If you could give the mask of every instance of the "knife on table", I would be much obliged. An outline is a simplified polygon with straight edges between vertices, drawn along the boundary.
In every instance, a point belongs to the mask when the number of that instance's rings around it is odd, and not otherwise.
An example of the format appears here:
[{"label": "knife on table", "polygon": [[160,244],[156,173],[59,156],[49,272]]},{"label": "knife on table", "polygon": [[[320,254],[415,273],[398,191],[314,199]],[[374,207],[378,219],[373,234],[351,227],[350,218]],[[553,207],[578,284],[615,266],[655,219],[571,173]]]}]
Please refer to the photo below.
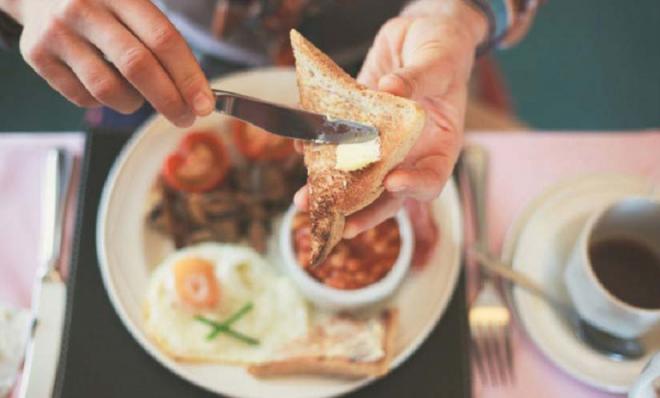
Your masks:
[{"label": "knife on table", "polygon": [[216,110],[235,117],[261,128],[276,135],[320,143],[358,143],[372,140],[378,137],[378,131],[375,127],[352,121],[330,117],[326,115],[319,114],[272,103],[255,98],[223,90],[213,89],[216,100]]},{"label": "knife on table", "polygon": [[41,266],[38,272],[32,298],[32,324],[30,340],[27,348],[24,369],[24,376],[19,396],[25,398],[38,398],[51,397],[59,358],[66,298],[66,286],[57,268],[61,255],[64,215],[71,178],[73,159],[69,153],[62,149],[52,149],[47,156],[42,195],[42,231]]}]

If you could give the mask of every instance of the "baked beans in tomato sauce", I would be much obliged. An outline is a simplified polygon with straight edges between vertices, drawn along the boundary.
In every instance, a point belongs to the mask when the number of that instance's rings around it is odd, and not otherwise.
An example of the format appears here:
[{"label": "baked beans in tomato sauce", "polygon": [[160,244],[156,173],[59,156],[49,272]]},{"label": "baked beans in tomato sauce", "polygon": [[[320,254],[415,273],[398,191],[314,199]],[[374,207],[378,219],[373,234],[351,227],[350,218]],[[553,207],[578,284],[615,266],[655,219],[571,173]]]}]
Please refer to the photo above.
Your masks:
[{"label": "baked beans in tomato sauce", "polygon": [[398,225],[395,219],[389,219],[349,240],[341,240],[322,263],[314,267],[310,267],[311,253],[311,227],[309,218],[306,213],[297,213],[293,221],[293,240],[297,261],[312,277],[333,288],[348,290],[357,289],[367,286],[380,280],[391,270],[399,254],[401,241]]}]

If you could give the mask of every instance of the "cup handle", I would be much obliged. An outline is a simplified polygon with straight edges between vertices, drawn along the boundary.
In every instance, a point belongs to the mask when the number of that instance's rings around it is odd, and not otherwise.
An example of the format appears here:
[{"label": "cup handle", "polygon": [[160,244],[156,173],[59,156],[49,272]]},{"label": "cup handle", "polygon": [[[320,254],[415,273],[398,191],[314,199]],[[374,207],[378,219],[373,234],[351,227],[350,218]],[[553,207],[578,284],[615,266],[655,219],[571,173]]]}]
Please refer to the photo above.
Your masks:
[{"label": "cup handle", "polygon": [[628,394],[628,398],[655,398],[659,396],[660,382],[660,351],[654,354],[654,355],[646,365],[642,371],[642,372],[632,387]]}]

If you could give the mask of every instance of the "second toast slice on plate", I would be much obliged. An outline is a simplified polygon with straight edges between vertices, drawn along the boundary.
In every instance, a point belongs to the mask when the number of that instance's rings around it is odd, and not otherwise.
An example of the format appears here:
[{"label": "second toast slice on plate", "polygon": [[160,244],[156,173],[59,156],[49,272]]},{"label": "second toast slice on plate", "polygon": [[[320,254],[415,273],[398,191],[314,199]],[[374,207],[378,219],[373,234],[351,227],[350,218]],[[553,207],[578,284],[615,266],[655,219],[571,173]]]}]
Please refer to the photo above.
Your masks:
[{"label": "second toast slice on plate", "polygon": [[385,375],[390,369],[398,326],[398,310],[388,308],[379,315],[364,319],[336,314],[317,313],[312,325],[312,329],[308,335],[280,348],[275,359],[249,366],[248,371],[258,377],[270,377],[305,374],[338,376],[350,378],[376,377]]}]

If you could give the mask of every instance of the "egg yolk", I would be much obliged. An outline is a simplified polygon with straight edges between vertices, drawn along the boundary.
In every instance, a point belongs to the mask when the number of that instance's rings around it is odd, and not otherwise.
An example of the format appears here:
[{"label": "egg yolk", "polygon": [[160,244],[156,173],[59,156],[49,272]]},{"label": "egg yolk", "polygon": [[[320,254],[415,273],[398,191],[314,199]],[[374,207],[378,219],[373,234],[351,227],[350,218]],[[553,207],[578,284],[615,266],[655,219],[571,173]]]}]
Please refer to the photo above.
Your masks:
[{"label": "egg yolk", "polygon": [[213,307],[218,303],[219,297],[219,284],[214,274],[214,265],[208,261],[194,258],[182,260],[176,263],[174,268],[175,286],[178,295],[183,302],[194,308],[209,308]]}]

